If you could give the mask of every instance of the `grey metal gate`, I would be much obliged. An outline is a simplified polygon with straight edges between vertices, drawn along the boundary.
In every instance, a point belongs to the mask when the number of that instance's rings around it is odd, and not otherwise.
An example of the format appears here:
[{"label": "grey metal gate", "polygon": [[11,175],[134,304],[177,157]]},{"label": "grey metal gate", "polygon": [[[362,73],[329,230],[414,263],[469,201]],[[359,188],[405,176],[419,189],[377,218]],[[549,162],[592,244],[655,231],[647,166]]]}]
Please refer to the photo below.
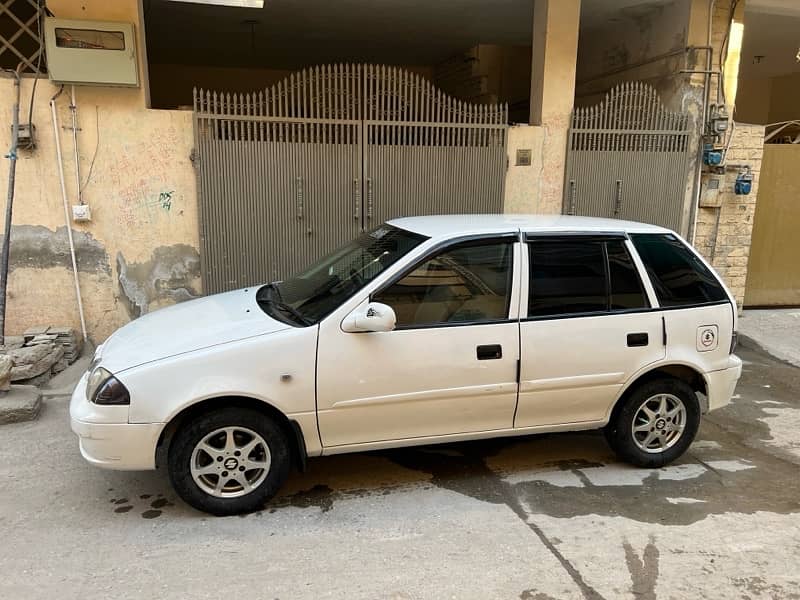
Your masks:
[{"label": "grey metal gate", "polygon": [[635,82],[623,84],[611,90],[599,105],[575,109],[572,118],[568,146],[563,209],[566,214],[618,218],[652,223],[679,231],[683,210],[688,160],[689,120],[687,114],[671,112],[663,106],[655,89],[647,84]]},{"label": "grey metal gate", "polygon": [[281,278],[301,268],[362,231],[393,217],[426,214],[501,212],[506,171],[507,105],[471,105],[448,97],[420,76],[398,68],[374,65],[329,65],[302,70],[264,91],[252,94],[233,94],[194,90],[195,164],[198,169],[202,274],[205,292],[212,293]]}]

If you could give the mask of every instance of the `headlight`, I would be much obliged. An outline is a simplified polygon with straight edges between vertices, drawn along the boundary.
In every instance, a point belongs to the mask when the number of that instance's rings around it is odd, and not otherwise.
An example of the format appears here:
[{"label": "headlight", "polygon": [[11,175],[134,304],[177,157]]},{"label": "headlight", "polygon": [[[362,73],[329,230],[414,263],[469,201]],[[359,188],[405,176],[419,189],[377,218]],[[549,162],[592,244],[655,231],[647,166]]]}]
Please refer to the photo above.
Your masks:
[{"label": "headlight", "polygon": [[130,398],[128,390],[108,371],[102,367],[97,367],[91,373],[87,382],[86,394],[89,401],[99,405],[126,405],[130,404]]}]

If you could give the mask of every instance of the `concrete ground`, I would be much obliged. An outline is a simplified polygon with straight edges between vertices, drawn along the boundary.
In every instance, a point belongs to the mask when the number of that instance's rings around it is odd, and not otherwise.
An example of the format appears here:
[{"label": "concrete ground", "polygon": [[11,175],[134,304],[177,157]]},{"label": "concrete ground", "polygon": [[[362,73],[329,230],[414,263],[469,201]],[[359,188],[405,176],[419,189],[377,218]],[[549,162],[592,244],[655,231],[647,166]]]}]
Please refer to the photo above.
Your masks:
[{"label": "concrete ground", "polygon": [[776,309],[746,309],[740,317],[738,328],[740,336],[767,351],[771,354],[796,366],[800,367],[800,309]]},{"label": "concrete ground", "polygon": [[699,598],[800,599],[800,370],[757,351],[742,349],[746,369],[732,405],[707,417],[691,450],[674,465],[652,472],[617,463],[598,433],[566,434],[312,459],[307,473],[293,475],[281,496],[260,512],[242,517],[215,518],[196,512],[175,497],[164,472],[128,473],[97,470],[82,461],[67,423],[67,398],[49,398],[38,422],[3,426],[0,436],[0,599],[223,598],[471,599]]}]

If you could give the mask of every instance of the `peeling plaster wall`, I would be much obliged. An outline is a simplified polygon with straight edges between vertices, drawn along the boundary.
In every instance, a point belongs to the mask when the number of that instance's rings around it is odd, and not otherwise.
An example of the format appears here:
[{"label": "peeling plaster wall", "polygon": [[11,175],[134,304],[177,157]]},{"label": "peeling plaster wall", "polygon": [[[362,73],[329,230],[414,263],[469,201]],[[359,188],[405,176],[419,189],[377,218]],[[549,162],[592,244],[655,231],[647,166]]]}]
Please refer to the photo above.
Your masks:
[{"label": "peeling plaster wall", "polygon": [[121,251],[117,255],[117,272],[122,295],[131,318],[138,317],[158,307],[198,297],[200,293],[200,257],[196,248],[185,244],[177,244],[169,247],[159,247],[154,250],[150,259],[141,263],[127,263]]},{"label": "peeling plaster wall", "polygon": [[[136,301],[139,313],[201,292],[192,261],[176,260],[175,247],[181,256],[196,255],[199,245],[195,174],[189,157],[193,146],[191,112],[146,110],[145,86],[135,89],[77,86],[79,164],[84,201],[92,210],[92,222],[84,224],[72,223],[87,325],[90,336],[99,342],[131,319],[130,301],[120,281],[120,256],[128,267],[124,281],[141,289]],[[49,100],[59,89],[45,78],[38,81],[33,114],[38,147],[33,151],[21,151],[17,165],[6,329],[12,335],[36,324],[60,324],[80,328],[67,243]],[[59,17],[134,22],[141,33],[136,0],[82,0],[49,0],[48,7]],[[56,101],[69,205],[78,203],[68,87]],[[0,145],[9,146],[13,84],[8,78],[0,79]],[[21,121],[26,121],[32,78],[24,78],[21,89]],[[0,167],[0,187],[6,190],[8,171],[6,160]],[[143,45],[139,38],[140,81],[145,81]],[[183,263],[185,275],[164,276],[179,271]]]}]

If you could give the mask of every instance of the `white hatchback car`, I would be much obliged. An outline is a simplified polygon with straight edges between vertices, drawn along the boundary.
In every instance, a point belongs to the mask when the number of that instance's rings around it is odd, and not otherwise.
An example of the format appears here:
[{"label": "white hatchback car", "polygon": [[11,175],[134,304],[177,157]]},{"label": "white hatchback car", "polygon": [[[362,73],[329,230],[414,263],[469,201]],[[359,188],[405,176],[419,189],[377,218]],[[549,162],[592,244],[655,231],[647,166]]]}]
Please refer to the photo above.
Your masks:
[{"label": "white hatchback car", "polygon": [[118,330],[100,348],[70,400],[71,423],[84,457],[93,464],[113,469],[142,470],[165,464],[177,493],[194,507],[220,516],[259,509],[279,489],[293,465],[303,468],[306,457],[384,448],[546,432],[603,428],[609,444],[623,459],[643,467],[659,467],[679,457],[693,441],[702,413],[728,404],[741,372],[741,362],[734,354],[737,307],[723,283],[703,259],[674,232],[646,224],[578,217],[469,215],[399,218],[370,231],[288,280],[197,299],[148,314]]}]

